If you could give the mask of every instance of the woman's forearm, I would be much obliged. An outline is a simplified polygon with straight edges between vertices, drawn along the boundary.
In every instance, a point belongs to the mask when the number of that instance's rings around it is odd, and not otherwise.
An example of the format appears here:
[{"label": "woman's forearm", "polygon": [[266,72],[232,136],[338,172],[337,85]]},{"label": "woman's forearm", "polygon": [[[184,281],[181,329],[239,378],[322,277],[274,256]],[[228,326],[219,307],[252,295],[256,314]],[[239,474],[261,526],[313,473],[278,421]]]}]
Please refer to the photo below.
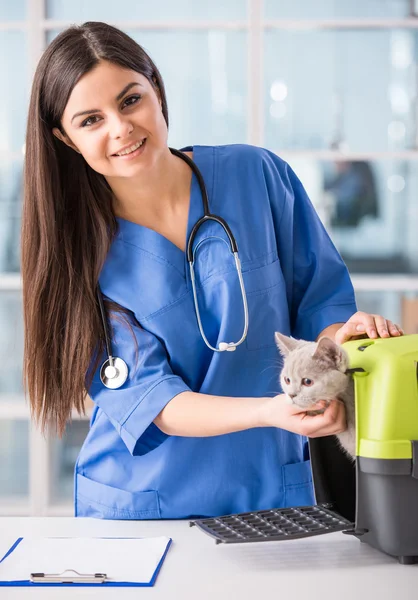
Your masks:
[{"label": "woman's forearm", "polygon": [[189,437],[206,437],[220,435],[267,425],[264,415],[267,403],[273,400],[269,398],[227,397],[209,395],[187,391],[179,394],[172,399],[159,414],[153,422],[166,434],[171,435]]},{"label": "woman's forearm", "polygon": [[[246,397],[229,397],[215,396],[192,392],[183,392],[174,397],[165,407],[154,420],[155,424],[166,434],[175,436],[192,437],[208,437],[226,434],[258,427],[276,427],[308,437],[317,437],[336,434],[346,430],[346,424],[344,404],[337,400],[327,403],[327,409],[314,416],[310,416],[304,411],[295,405],[289,405],[284,394],[271,397],[250,398]],[[312,408],[325,409],[323,405],[318,404]]]}]

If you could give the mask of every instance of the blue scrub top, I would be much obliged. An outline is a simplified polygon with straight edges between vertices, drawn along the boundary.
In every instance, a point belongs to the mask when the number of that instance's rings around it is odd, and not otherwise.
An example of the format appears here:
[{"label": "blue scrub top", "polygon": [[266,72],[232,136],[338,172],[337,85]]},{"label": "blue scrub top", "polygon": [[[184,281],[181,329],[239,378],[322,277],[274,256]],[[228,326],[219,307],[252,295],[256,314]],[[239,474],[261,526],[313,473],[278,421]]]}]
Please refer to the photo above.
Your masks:
[{"label": "blue scrub top", "polygon": [[[212,437],[167,436],[152,421],[177,394],[190,390],[206,394],[239,397],[266,397],[281,393],[279,380],[280,358],[274,339],[274,331],[313,341],[323,329],[334,323],[346,321],[356,310],[354,295],[347,269],[323,227],[298,178],[285,162],[267,150],[246,145],[193,146],[193,158],[203,175],[208,192],[210,211],[226,219],[237,240],[249,310],[248,338],[233,352],[213,353],[201,339],[194,308],[189,269],[185,253],[158,232],[120,218],[118,230],[99,279],[103,294],[131,311],[131,325],[138,344],[138,354],[129,328],[112,316],[114,356],[120,356],[129,364],[129,377],[123,387],[112,391],[103,386],[97,370],[89,393],[95,403],[90,430],[80,452],[75,469],[75,515],[115,519],[140,519],[206,517],[271,508],[313,504],[314,500],[311,473],[305,437],[277,428],[258,428]],[[204,330],[210,343],[217,347],[220,341],[237,341],[242,335],[244,316],[239,282],[226,235],[218,224],[209,221],[200,229],[195,245],[197,249],[195,265],[198,296]],[[197,179],[193,174],[187,232],[203,214],[202,201]]]}]

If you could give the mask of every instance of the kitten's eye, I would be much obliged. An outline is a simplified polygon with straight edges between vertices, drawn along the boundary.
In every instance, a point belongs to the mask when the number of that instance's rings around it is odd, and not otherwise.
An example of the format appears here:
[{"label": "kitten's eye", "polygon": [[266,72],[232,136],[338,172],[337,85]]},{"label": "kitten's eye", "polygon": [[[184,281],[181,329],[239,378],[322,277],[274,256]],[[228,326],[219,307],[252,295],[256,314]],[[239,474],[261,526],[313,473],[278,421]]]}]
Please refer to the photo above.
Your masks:
[{"label": "kitten's eye", "polygon": [[285,385],[290,385],[291,382],[289,377],[284,377],[284,382],[287,384]]},{"label": "kitten's eye", "polygon": [[308,378],[304,378],[303,380],[302,378],[302,385],[309,387],[313,385],[314,381]]}]

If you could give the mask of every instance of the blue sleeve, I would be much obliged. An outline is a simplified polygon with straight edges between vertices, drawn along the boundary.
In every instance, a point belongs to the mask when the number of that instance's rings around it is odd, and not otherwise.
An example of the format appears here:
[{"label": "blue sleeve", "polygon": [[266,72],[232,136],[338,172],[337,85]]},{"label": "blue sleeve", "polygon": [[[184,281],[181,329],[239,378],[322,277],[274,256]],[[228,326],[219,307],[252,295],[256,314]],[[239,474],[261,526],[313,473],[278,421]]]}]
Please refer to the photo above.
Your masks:
[{"label": "blue sleeve", "polygon": [[[164,347],[154,335],[141,328],[133,317],[129,319],[130,328],[120,316],[111,317],[113,334],[112,339],[112,353],[126,361],[129,371],[128,379],[120,389],[108,389],[100,381],[100,366],[108,356],[104,355],[94,376],[92,384],[88,392],[91,398],[105,414],[116,430],[132,455],[143,455],[160,445],[168,436],[152,422],[170,400],[180,393],[191,390],[181,378],[173,373],[170,367]],[[135,338],[138,346],[136,349]]]},{"label": "blue sleeve", "polygon": [[272,153],[268,152],[265,171],[265,175],[271,203],[277,239],[278,253],[286,283],[292,337],[313,341],[327,327],[333,324],[346,322],[357,310],[353,288],[347,268],[321,222],[300,181],[289,165]]}]

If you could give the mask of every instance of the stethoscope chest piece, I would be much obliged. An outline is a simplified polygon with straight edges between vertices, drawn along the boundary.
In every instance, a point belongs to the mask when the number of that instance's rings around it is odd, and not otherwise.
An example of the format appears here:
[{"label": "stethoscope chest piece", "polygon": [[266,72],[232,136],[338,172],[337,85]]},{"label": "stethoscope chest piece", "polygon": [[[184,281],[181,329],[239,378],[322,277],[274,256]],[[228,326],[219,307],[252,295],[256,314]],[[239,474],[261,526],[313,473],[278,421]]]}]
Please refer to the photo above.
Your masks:
[{"label": "stethoscope chest piece", "polygon": [[106,359],[102,365],[100,371],[100,377],[103,384],[110,389],[118,389],[126,382],[128,375],[128,367],[123,359],[115,357],[111,359]]}]

